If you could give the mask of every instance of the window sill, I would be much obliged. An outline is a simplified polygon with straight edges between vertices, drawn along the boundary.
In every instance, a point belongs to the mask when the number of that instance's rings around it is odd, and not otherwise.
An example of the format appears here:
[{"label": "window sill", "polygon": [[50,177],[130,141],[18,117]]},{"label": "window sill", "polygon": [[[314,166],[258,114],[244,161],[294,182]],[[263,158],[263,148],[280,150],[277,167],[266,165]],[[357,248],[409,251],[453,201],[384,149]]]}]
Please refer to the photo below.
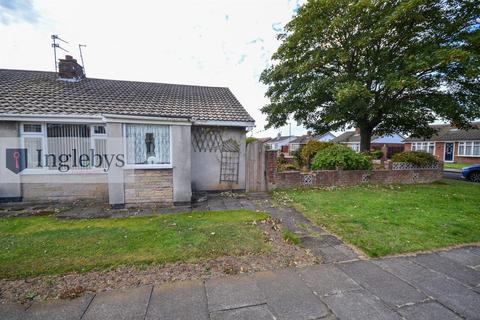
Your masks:
[{"label": "window sill", "polygon": [[126,165],[125,164],[124,169],[173,169],[173,166],[170,164],[157,164],[159,165],[149,164],[142,165],[138,164],[140,165]]},{"label": "window sill", "polygon": [[480,155],[457,155],[457,157],[469,157],[480,158]]}]

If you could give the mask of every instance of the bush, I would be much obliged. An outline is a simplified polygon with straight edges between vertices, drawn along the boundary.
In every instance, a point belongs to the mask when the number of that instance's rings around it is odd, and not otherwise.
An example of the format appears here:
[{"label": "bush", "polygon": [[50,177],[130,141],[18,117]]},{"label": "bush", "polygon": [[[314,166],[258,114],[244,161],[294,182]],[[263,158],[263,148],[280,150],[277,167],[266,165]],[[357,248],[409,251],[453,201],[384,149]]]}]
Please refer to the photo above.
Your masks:
[{"label": "bush", "polygon": [[277,165],[286,164],[287,162],[283,153],[280,153],[278,157],[277,158]]},{"label": "bush", "polygon": [[247,137],[246,140],[246,144],[247,144],[257,141],[258,139],[254,137]]},{"label": "bush", "polygon": [[358,153],[353,150],[347,146],[337,144],[331,146],[318,152],[313,161],[312,168],[316,170],[333,170],[337,168],[341,168],[345,170],[368,170],[372,169],[372,165],[371,161],[368,157],[363,154]]},{"label": "bush", "polygon": [[313,159],[318,152],[327,148],[333,145],[333,143],[331,142],[322,142],[314,140],[311,140],[305,145],[301,148],[300,152],[300,156],[302,160],[304,165],[310,166],[310,163],[311,165]]},{"label": "bush", "polygon": [[298,170],[298,169],[294,164],[290,163],[280,163],[282,164],[277,164],[277,171],[280,172],[287,171]]},{"label": "bush", "polygon": [[431,165],[437,163],[437,162],[436,158],[432,155],[426,152],[420,151],[408,151],[399,153],[393,155],[392,160],[394,162],[406,162],[414,164],[420,166],[424,166]]},{"label": "bush", "polygon": [[370,154],[372,158],[373,159],[377,159],[377,160],[382,158],[383,156],[383,151],[381,150],[375,150],[370,153]]},{"label": "bush", "polygon": [[302,145],[299,150],[294,151],[292,154],[293,155],[294,163],[298,169],[301,169],[305,164],[302,157],[301,156],[301,151],[303,147]]}]

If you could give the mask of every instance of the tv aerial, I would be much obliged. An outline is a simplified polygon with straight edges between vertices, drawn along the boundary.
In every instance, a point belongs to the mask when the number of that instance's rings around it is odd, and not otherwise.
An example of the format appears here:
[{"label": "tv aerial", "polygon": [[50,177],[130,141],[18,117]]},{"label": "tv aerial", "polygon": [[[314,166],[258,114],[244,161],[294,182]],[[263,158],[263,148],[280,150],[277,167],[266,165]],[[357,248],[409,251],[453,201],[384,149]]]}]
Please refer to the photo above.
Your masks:
[{"label": "tv aerial", "polygon": [[59,41],[68,44],[68,42],[62,39],[57,35],[51,35],[52,42],[51,46],[53,47],[54,55],[54,60],[55,70],[56,74],[58,72],[57,61],[57,56],[56,52],[57,48],[62,50],[66,52],[70,52],[69,51],[61,47],[59,43],[56,42]]}]

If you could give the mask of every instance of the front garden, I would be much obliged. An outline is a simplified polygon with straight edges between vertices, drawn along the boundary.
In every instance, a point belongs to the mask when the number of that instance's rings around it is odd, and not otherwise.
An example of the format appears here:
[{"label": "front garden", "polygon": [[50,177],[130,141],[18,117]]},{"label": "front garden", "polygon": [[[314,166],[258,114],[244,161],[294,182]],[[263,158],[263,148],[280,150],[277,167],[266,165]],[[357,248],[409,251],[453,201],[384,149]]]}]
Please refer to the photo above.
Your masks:
[{"label": "front garden", "polygon": [[339,236],[345,241],[358,247],[371,257],[375,257],[435,249],[455,245],[480,242],[480,212],[479,207],[480,185],[454,180],[442,180],[437,182],[428,184],[377,186],[368,185],[345,188],[313,189],[297,189],[275,192],[275,196],[283,201],[291,201],[294,206],[301,211],[313,222]]},{"label": "front garden", "polygon": [[13,218],[0,219],[0,278],[10,278],[46,274],[61,274],[72,271],[83,272],[95,269],[102,269],[124,265],[134,265],[163,264],[171,262],[193,262],[213,258],[224,255],[236,255],[255,254],[271,251],[273,247],[266,242],[261,230],[251,223],[268,218],[266,213],[242,210],[163,215],[157,216],[108,219],[60,220],[52,216]]}]

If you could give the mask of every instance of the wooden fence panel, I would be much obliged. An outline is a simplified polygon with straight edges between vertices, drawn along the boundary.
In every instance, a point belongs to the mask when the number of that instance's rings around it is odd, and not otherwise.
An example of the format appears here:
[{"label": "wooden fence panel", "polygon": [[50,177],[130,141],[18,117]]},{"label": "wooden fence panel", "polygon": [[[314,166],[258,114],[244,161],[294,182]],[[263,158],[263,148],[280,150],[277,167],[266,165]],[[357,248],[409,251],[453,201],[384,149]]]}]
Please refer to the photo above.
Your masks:
[{"label": "wooden fence panel", "polygon": [[246,153],[246,192],[261,192],[266,191],[266,184],[265,151],[264,144],[260,142],[257,141],[247,144]]}]

